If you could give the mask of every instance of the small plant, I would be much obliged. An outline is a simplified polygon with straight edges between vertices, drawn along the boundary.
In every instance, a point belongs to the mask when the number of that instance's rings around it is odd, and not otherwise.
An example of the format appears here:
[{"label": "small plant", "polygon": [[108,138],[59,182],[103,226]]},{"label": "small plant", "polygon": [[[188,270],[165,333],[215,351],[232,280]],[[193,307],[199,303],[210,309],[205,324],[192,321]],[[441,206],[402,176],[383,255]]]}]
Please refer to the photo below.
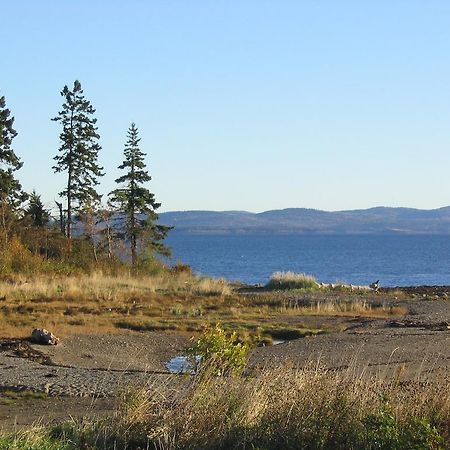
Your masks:
[{"label": "small plant", "polygon": [[380,408],[374,413],[369,415],[363,419],[365,448],[371,449],[398,450],[408,449],[415,450],[440,449],[444,441],[438,430],[433,426],[427,418],[420,419],[412,417],[404,423],[399,422],[387,396],[382,396]]},{"label": "small plant", "polygon": [[314,276],[309,275],[302,273],[295,273],[290,271],[288,272],[275,272],[271,277],[269,281],[266,285],[266,288],[275,290],[278,289],[306,289],[310,290],[317,289],[319,286]]},{"label": "small plant", "polygon": [[237,375],[242,371],[246,364],[249,347],[245,344],[240,343],[236,332],[228,333],[218,324],[213,328],[207,328],[199,339],[187,351],[189,355],[201,358],[201,364],[206,364],[206,367],[211,368],[218,376],[229,375]]},{"label": "small plant", "polygon": [[77,450],[77,447],[68,440],[63,438],[59,439],[52,436],[50,430],[43,427],[34,427],[28,430],[0,436],[0,450]]}]

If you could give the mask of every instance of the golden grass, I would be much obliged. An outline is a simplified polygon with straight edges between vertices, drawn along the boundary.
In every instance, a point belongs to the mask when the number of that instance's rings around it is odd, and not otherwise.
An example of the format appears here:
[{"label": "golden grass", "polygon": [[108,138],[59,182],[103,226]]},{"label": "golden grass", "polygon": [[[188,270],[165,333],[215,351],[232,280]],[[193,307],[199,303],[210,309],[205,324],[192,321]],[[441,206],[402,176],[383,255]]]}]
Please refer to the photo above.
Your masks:
[{"label": "golden grass", "polygon": [[188,274],[164,274],[146,277],[116,276],[104,275],[98,272],[89,275],[69,276],[41,276],[32,278],[17,276],[7,281],[0,281],[0,297],[16,299],[56,298],[60,297],[71,298],[90,297],[99,300],[117,301],[134,293],[146,293],[167,292],[181,294],[212,295],[228,295],[232,292],[229,284],[224,279],[218,279],[194,277]]},{"label": "golden grass", "polygon": [[317,289],[319,286],[314,276],[301,273],[297,273],[289,271],[287,272],[275,272],[271,277],[269,281],[266,286],[269,289]]},{"label": "golden grass", "polygon": [[327,315],[346,317],[362,316],[375,317],[398,316],[404,314],[405,310],[379,304],[371,297],[357,294],[338,292],[326,293],[315,291],[292,295],[287,291],[246,294],[239,294],[224,280],[195,277],[187,273],[163,274],[149,277],[111,276],[95,273],[91,275],[67,276],[41,276],[30,278],[18,276],[0,281],[0,337],[15,337],[28,336],[34,327],[44,327],[62,336],[75,333],[95,333],[116,332],[126,328],[138,330],[160,330],[194,332],[201,330],[204,326],[221,322],[232,328],[253,334],[269,334],[272,327],[294,327],[307,334],[309,329],[308,325],[282,323],[298,316]]}]

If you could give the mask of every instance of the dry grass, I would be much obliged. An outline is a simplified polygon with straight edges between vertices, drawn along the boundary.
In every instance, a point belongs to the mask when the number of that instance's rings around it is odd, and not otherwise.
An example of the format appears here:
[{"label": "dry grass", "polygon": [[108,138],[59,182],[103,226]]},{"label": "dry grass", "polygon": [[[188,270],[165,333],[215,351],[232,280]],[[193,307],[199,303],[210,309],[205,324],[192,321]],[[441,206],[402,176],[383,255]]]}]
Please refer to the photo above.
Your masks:
[{"label": "dry grass", "polygon": [[286,291],[245,294],[237,294],[225,280],[194,277],[188,273],[182,272],[145,277],[119,276],[115,277],[96,273],[90,275],[68,276],[41,276],[29,278],[18,276],[0,281],[0,337],[19,337],[28,335],[33,327],[45,327],[62,336],[75,333],[95,333],[114,332],[124,328],[147,331],[158,330],[193,332],[202,330],[205,325],[221,322],[228,328],[235,329],[252,336],[270,336],[272,328],[297,328],[301,336],[317,331],[295,321],[295,325],[284,323],[299,316],[317,315],[386,317],[401,315],[406,311],[376,303],[373,298],[351,293],[324,293],[320,291],[309,291],[296,296]]},{"label": "dry grass", "polygon": [[397,377],[390,379],[364,376],[351,369],[343,372],[332,372],[318,367],[295,370],[288,367],[276,369],[255,374],[251,377],[232,378],[214,377],[207,369],[192,380],[185,379],[184,385],[177,389],[172,386],[162,387],[156,383],[141,389],[135,387],[124,393],[117,412],[111,420],[88,427],[76,425],[60,430],[60,436],[71,436],[72,442],[95,443],[95,449],[123,448],[156,448],[165,450],[180,449],[227,449],[232,448],[279,449],[432,449],[447,448],[450,429],[450,391],[448,381],[430,381],[423,379],[406,382]]},{"label": "dry grass", "polygon": [[300,295],[292,294],[288,292],[281,292],[263,293],[257,296],[251,297],[249,301],[263,309],[276,309],[283,313],[297,315],[355,316],[374,317],[400,316],[407,313],[407,309],[403,306],[393,306],[391,300],[397,298],[397,296],[391,295],[381,300],[376,294],[369,292],[359,292],[341,291],[337,290],[335,291],[313,291],[305,292]]},{"label": "dry grass", "polygon": [[317,289],[319,286],[314,276],[309,275],[302,273],[296,273],[289,271],[287,272],[275,272],[271,277],[269,281],[266,286],[266,288],[271,289]]},{"label": "dry grass", "polygon": [[118,276],[103,275],[101,272],[88,275],[62,277],[58,276],[42,276],[30,278],[21,276],[17,276],[10,280],[0,282],[0,297],[28,300],[38,298],[51,298],[64,297],[70,299],[90,297],[99,300],[107,300],[116,301],[135,293],[162,293],[167,292],[180,294],[211,295],[231,295],[231,287],[224,279],[201,278],[182,273],[178,274],[164,274],[146,277]]}]

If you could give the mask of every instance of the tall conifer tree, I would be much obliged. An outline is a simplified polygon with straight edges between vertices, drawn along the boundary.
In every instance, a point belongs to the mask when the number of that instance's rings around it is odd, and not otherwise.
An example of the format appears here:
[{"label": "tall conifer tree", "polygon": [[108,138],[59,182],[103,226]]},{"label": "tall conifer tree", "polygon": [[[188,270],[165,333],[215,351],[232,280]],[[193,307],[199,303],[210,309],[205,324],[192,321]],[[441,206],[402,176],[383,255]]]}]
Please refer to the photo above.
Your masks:
[{"label": "tall conifer tree", "polygon": [[115,180],[121,187],[110,193],[110,201],[125,217],[124,228],[119,234],[130,242],[132,266],[136,266],[138,259],[138,248],[140,244],[159,254],[170,255],[170,250],[162,242],[171,228],[157,223],[158,215],[155,211],[162,205],[156,202],[155,197],[144,185],[150,181],[151,177],[146,169],[144,157],[147,155],[140,150],[137,126],[133,122],[128,130],[124,153],[124,160],[119,169],[127,171],[124,175]]},{"label": "tall conifer tree", "polygon": [[14,118],[10,116],[10,111],[6,107],[5,97],[3,95],[0,99],[0,201],[8,203],[11,208],[19,206],[26,198],[26,194],[22,192],[22,188],[20,183],[15,177],[14,173],[21,168],[23,164],[15,153],[12,147],[12,141],[18,135],[13,126]]},{"label": "tall conifer tree", "polygon": [[97,119],[93,117],[95,111],[90,102],[84,96],[80,82],[76,80],[71,91],[66,84],[61,92],[64,102],[58,116],[52,119],[62,124],[62,131],[60,137],[61,144],[58,155],[53,158],[57,162],[53,168],[55,172],[67,172],[67,182],[66,187],[59,195],[66,198],[66,234],[70,241],[72,234],[72,227],[74,212],[80,211],[87,205],[91,205],[99,202],[101,197],[96,191],[96,187],[99,183],[98,178],[104,175],[103,169],[98,163],[98,154],[100,149],[98,129],[96,125]]},{"label": "tall conifer tree", "polygon": [[5,247],[8,245],[11,230],[17,219],[17,211],[19,206],[26,200],[27,196],[22,190],[21,184],[15,177],[15,172],[21,168],[23,164],[14,151],[12,147],[13,139],[18,135],[13,126],[14,122],[14,118],[10,116],[10,111],[6,107],[6,101],[4,95],[0,99],[0,221],[2,232],[2,240]]}]

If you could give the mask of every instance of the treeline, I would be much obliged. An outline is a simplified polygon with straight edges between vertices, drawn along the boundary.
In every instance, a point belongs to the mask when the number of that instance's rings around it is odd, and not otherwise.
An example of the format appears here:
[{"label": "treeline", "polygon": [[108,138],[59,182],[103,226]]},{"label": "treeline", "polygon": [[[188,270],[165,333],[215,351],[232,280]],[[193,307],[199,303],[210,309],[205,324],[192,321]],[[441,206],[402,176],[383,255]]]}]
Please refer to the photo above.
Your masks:
[{"label": "treeline", "polygon": [[54,271],[91,270],[95,267],[114,269],[130,263],[134,270],[154,268],[158,266],[154,254],[169,255],[169,250],[163,242],[170,228],[159,224],[157,210],[161,205],[146,186],[151,179],[145,164],[145,155],[140,148],[139,130],[133,122],[129,128],[124,148],[123,161],[119,167],[124,173],[115,180],[117,186],[104,200],[97,190],[100,178],[106,174],[97,161],[101,147],[94,107],[85,96],[80,82],[76,80],[71,89],[66,85],[61,92],[63,100],[61,109],[53,120],[60,125],[60,146],[54,160],[53,171],[66,174],[66,182],[59,194],[61,202],[56,201],[59,212],[54,218],[43,203],[39,194],[34,191],[30,193],[25,193],[16,175],[23,163],[14,150],[13,144],[18,132],[14,129],[14,118],[6,105],[5,96],[0,97],[0,268],[3,274],[8,272],[45,270]]}]

